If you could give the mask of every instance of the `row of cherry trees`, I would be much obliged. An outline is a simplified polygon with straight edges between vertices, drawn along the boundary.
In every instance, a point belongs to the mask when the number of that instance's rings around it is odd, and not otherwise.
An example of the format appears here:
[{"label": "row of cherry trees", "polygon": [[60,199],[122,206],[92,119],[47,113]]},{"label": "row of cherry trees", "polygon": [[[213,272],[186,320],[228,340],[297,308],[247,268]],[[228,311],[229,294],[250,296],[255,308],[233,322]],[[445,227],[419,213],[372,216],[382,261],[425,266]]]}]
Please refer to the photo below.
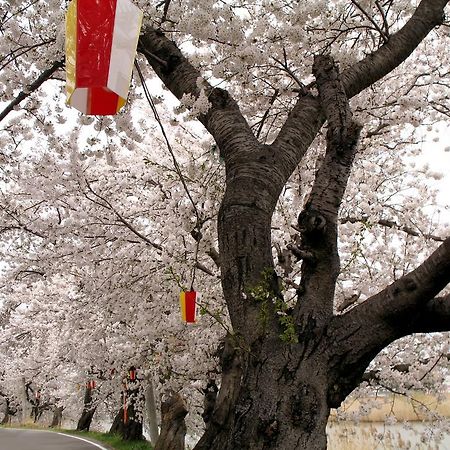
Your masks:
[{"label": "row of cherry trees", "polygon": [[[59,154],[47,151],[46,138],[39,137],[33,151],[9,165],[2,205],[2,231],[5,266],[2,309],[2,347],[5,357],[4,379],[11,395],[18,397],[23,378],[41,392],[53,406],[63,406],[67,417],[76,418],[83,408],[86,381],[94,380],[97,386],[89,394],[105,419],[123,404],[123,381],[130,367],[137,367],[141,386],[139,396],[143,395],[150,380],[167,389],[191,391],[194,379],[198,389],[206,384],[209,374],[217,372],[216,349],[224,330],[213,326],[220,322],[226,329],[227,321],[220,298],[214,232],[222,168],[217,158],[209,154],[211,146],[201,148],[193,155],[186,149],[196,137],[178,146],[178,159],[189,171],[185,174],[190,194],[196,200],[196,215],[189,208],[189,201],[171,161],[156,138],[151,148],[121,148],[112,137],[106,153],[107,131],[94,129],[98,142],[89,141],[89,149],[80,154],[75,151],[79,142],[71,143],[62,136],[58,140]],[[179,293],[192,287],[203,293],[201,328],[183,325],[178,304]],[[140,404],[138,412],[141,416],[145,410]],[[74,152],[66,152],[72,144]],[[124,168],[132,162],[132,170]],[[201,222],[197,232],[197,221],[200,217]]]},{"label": "row of cherry trees", "polygon": [[[137,366],[143,394],[149,380],[154,380],[160,394],[174,390],[190,400],[189,432],[196,434],[202,425],[200,393],[211,377],[219,380],[217,347],[230,326],[218,288],[217,247],[214,222],[223,181],[223,166],[209,140],[202,140],[191,127],[192,137],[179,137],[183,122],[169,129],[179,163],[195,207],[195,211],[155,127],[151,145],[125,147],[126,135],[120,145],[104,124],[80,119],[84,126],[82,135],[76,125],[69,138],[37,135],[33,147],[10,153],[2,200],[4,276],[2,295],[2,354],[4,358],[2,386],[12,414],[23,409],[22,392],[24,382],[30,385],[28,415],[32,413],[38,389],[42,398],[40,411],[63,407],[65,416],[76,420],[83,410],[91,420],[94,412],[107,421],[123,404],[123,381],[130,366]],[[427,185],[417,185],[412,164],[400,178],[395,173],[407,154],[404,150],[395,157],[374,151],[370,163],[361,160],[354,175],[354,190],[349,190],[341,212],[342,281],[337,286],[337,309],[342,312],[367,298],[376,286],[382,286],[398,276],[439,241],[444,232],[434,193]],[[414,351],[417,338],[403,350],[404,344],[379,357],[367,381],[385,389],[438,389],[446,372],[446,342],[424,336],[418,339],[429,346],[419,359]],[[273,223],[274,245],[279,274],[285,276],[287,305],[292,301],[299,282],[295,243],[288,252],[287,248],[296,230],[294,213],[307,196],[315,165],[313,157],[292,179],[278,205]],[[203,294],[200,325],[193,328],[181,324],[178,302],[179,292],[192,286]],[[426,205],[419,207],[415,198],[429,197]],[[382,256],[387,265],[378,269],[375,262]],[[420,170],[431,180],[437,176],[432,171]],[[16,147],[15,139],[9,135],[9,150]],[[95,381],[95,389],[84,389],[89,380]],[[407,372],[394,369],[401,364],[408,364]],[[48,151],[48,137],[57,148]],[[434,210],[435,221],[426,213]],[[141,402],[138,415],[145,410]]]},{"label": "row of cherry trees", "polygon": [[[0,357],[4,360],[0,392],[6,414],[27,409],[26,392],[64,410],[65,415],[78,419],[84,408],[83,396],[90,394],[99,417],[112,418],[123,404],[123,381],[130,367],[138,367],[144,390],[152,380],[160,400],[172,392],[180,393],[188,403],[188,434],[199,436],[204,425],[202,395],[211,378],[223,387],[216,404],[208,405],[207,432],[199,448],[232,448],[246,442],[258,448],[288,448],[279,431],[285,424],[322,449],[324,436],[304,416],[277,411],[276,399],[263,399],[282,385],[261,394],[252,372],[256,366],[272,380],[280,358],[299,357],[298,372],[316,350],[326,353],[314,339],[329,335],[320,320],[322,287],[311,280],[333,278],[327,296],[331,298],[330,320],[357,314],[385,287],[401,280],[443,242],[448,247],[445,205],[438,205],[432,185],[439,175],[416,163],[424,133],[434,133],[448,114],[448,55],[441,51],[448,41],[448,28],[440,26],[446,1],[423,0],[418,7],[410,1],[260,2],[249,5],[238,2],[136,2],[146,13],[138,58],[169,140],[168,146],[143,94],[136,72],[127,108],[116,117],[81,117],[66,109],[62,81],[64,0],[11,1],[1,21],[1,93],[0,252],[2,257]],[[383,350],[368,368],[354,370],[365,380],[359,395],[380,387],[406,396],[410,390],[440,391],[448,374],[448,334],[411,335]],[[353,118],[363,127],[356,142],[340,144],[352,152],[345,177],[331,173],[343,151],[330,149],[333,131],[338,136]],[[202,293],[199,326],[188,327],[180,321],[178,294],[192,288]],[[322,131],[321,125],[331,117],[322,90],[330,75],[336,83],[333,99],[346,121]],[[309,225],[314,228],[327,221],[322,241],[306,236],[304,219],[312,206],[324,208]],[[314,390],[303,379],[294,403],[318,410],[308,399]],[[330,57],[325,76],[317,55],[331,53],[340,64],[338,68]],[[188,120],[196,116],[216,141]],[[327,208],[323,206],[327,192],[340,192]],[[95,377],[94,392],[85,393],[85,383]],[[409,329],[407,316],[391,328]],[[155,74],[178,99],[159,88]],[[245,418],[253,415],[266,422],[258,425]],[[331,242],[327,252],[320,251],[320,242]],[[137,415],[145,409],[138,395]],[[257,403],[262,410],[246,415]]]}]

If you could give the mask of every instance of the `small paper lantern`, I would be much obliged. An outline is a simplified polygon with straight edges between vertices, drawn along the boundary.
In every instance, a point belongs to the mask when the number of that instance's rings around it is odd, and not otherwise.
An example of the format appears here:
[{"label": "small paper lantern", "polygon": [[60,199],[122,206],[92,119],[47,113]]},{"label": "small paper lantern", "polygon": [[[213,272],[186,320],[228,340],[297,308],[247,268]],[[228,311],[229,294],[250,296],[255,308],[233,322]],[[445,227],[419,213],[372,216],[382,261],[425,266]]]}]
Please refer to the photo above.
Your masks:
[{"label": "small paper lantern", "polygon": [[72,0],[69,5],[66,16],[66,45],[67,103],[83,113],[93,115],[108,115],[117,113],[126,102],[143,14],[135,5],[128,0]]},{"label": "small paper lantern", "polygon": [[86,384],[87,389],[90,389],[91,390],[96,388],[96,384],[95,380],[89,380]]},{"label": "small paper lantern", "polygon": [[187,323],[195,323],[197,315],[197,303],[200,296],[199,292],[193,291],[187,291],[185,292],[181,292],[180,297],[180,304],[181,310],[182,320]]},{"label": "small paper lantern", "polygon": [[133,367],[132,366],[129,370],[129,377],[130,381],[135,381],[136,379],[136,369]]}]

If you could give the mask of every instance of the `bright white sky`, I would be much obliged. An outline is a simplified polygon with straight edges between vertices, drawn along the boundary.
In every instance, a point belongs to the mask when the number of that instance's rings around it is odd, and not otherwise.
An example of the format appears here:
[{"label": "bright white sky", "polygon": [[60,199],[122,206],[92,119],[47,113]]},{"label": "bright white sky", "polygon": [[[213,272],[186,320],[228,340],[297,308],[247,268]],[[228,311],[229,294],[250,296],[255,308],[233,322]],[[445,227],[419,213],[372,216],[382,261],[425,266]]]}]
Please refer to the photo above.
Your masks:
[{"label": "bright white sky", "polygon": [[427,163],[433,171],[442,174],[442,179],[434,181],[439,192],[438,197],[438,203],[442,208],[442,218],[450,225],[450,126],[446,123],[441,123],[441,126],[437,127],[435,131],[430,132],[424,131],[424,142],[422,146],[422,154],[417,161],[418,166],[422,166]]}]

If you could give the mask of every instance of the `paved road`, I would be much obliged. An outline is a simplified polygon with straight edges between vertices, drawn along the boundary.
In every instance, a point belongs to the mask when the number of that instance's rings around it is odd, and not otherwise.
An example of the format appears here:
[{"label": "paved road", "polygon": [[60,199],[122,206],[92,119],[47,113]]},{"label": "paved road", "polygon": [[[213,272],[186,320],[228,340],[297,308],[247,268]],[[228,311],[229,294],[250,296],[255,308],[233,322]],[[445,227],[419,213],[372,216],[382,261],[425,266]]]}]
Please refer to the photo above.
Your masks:
[{"label": "paved road", "polygon": [[0,450],[105,450],[107,449],[99,444],[90,442],[83,438],[76,436],[71,436],[59,433],[37,430],[29,430],[0,428]]}]

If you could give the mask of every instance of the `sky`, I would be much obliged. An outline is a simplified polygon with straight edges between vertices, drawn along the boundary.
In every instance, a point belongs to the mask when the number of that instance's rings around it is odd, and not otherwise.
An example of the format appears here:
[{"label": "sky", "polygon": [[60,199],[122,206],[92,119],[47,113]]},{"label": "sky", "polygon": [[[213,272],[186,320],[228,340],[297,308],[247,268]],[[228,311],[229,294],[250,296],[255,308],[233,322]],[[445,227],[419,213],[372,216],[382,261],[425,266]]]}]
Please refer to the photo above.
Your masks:
[{"label": "sky", "polygon": [[424,129],[423,136],[424,141],[422,145],[422,155],[417,158],[417,164],[422,166],[426,164],[434,171],[441,174],[442,178],[434,181],[436,187],[438,191],[438,205],[442,207],[442,218],[450,225],[450,125],[443,122],[431,132]]}]

